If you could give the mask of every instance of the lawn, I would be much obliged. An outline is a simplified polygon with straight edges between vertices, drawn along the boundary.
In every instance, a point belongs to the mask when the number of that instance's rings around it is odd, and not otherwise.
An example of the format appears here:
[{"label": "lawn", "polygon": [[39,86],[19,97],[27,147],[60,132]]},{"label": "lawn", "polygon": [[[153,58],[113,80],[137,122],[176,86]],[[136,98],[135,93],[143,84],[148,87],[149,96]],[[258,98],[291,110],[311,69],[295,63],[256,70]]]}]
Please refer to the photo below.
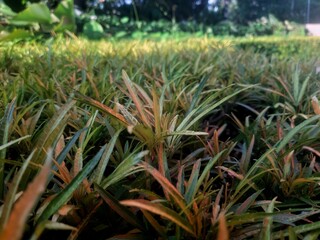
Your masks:
[{"label": "lawn", "polygon": [[195,38],[162,41],[142,40],[103,41],[93,42],[82,39],[65,39],[57,37],[44,42],[8,43],[0,45],[0,196],[1,203],[0,239],[99,239],[317,239],[320,235],[320,200],[320,144],[319,67],[320,38],[253,38],[231,39]]}]

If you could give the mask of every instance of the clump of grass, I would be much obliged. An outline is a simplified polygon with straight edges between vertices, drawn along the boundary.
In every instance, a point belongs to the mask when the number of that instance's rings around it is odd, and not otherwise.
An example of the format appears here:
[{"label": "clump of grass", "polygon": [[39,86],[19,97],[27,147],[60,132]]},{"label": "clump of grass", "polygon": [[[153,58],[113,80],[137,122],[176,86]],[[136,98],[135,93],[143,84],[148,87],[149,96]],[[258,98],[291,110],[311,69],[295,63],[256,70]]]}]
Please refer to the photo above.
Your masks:
[{"label": "clump of grass", "polygon": [[[256,44],[284,44],[279,40],[254,39],[253,49],[242,45],[244,40],[219,40],[203,38],[179,41],[154,42],[150,41],[92,42],[76,39],[50,41],[42,44],[34,43],[0,46],[4,53],[0,59],[1,98],[0,163],[0,196],[2,203],[0,226],[2,239],[7,239],[12,229],[23,226],[12,239],[30,238],[35,239],[84,239],[94,235],[97,239],[117,238],[234,239],[272,238],[316,238],[319,234],[319,170],[319,117],[317,61],[310,50],[308,59],[299,52],[293,57],[283,52],[257,52]],[[294,45],[307,40],[292,39]],[[21,213],[24,217],[18,221],[14,220]],[[30,191],[38,192],[32,197]],[[22,213],[21,206],[27,206]]]}]

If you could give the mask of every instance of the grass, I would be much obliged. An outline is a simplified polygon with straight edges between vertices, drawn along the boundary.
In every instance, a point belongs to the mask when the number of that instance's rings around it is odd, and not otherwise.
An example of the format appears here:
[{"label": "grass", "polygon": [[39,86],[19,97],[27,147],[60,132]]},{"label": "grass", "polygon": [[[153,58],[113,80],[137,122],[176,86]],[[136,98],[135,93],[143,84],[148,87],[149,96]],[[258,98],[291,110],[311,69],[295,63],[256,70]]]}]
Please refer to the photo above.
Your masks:
[{"label": "grass", "polygon": [[[1,210],[0,221],[1,239],[52,239],[86,239],[93,236],[97,239],[192,239],[283,239],[316,239],[319,235],[320,155],[319,88],[317,68],[319,63],[317,53],[319,42],[317,38],[235,39],[219,40],[204,38],[160,42],[148,41],[95,42],[78,39],[58,39],[39,44],[34,42],[2,44],[0,60],[0,117],[0,190]],[[307,44],[304,50],[291,48]]]}]

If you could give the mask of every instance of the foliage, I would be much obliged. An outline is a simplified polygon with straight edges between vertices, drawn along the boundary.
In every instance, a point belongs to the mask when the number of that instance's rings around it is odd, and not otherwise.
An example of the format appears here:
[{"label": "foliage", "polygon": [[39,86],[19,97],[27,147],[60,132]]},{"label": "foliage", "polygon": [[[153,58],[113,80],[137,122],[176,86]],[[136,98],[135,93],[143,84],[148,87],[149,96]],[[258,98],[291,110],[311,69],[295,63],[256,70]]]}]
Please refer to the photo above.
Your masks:
[{"label": "foliage", "polygon": [[[0,4],[1,41],[8,41],[18,39],[24,39],[36,36],[49,37],[53,34],[61,32],[72,33],[76,32],[85,36],[90,39],[100,39],[106,37],[110,37],[119,39],[126,38],[142,39],[143,38],[166,39],[171,36],[177,37],[190,36],[250,36],[273,35],[304,35],[303,27],[285,19],[279,20],[273,15],[267,12],[254,18],[250,17],[245,21],[241,21],[233,17],[229,14],[233,5],[237,6],[245,3],[212,3],[210,4],[206,1],[164,1],[160,3],[152,1],[148,1],[134,2],[130,5],[114,1],[101,1],[101,3],[76,1],[68,0],[64,0],[56,2],[54,1],[38,1],[34,3],[25,4],[23,0],[18,7],[11,4],[6,5],[3,3]],[[154,11],[158,12],[159,17],[153,16]],[[227,19],[219,15],[228,15]],[[219,16],[213,23],[210,19],[216,18]],[[134,10],[134,17],[130,14]],[[12,11],[9,6],[17,12]],[[241,7],[242,11],[246,11]],[[232,10],[236,12],[240,10]],[[228,14],[224,14],[226,10]]]},{"label": "foliage", "polygon": [[[0,238],[59,239],[118,238],[155,239],[226,239],[315,238],[319,236],[319,192],[320,123],[318,54],[319,40],[312,38],[293,38],[223,39],[201,38],[160,41],[127,41],[92,42],[82,39],[57,37],[41,44],[31,41],[27,43],[2,43],[0,61],[0,182],[1,190]],[[303,50],[289,51],[298,46],[304,46]]]},{"label": "foliage", "polygon": [[[93,29],[98,29],[94,31],[100,36],[99,39],[105,37],[119,39],[155,39],[162,40],[170,38],[193,37],[233,36],[265,36],[269,35],[282,36],[304,36],[304,31],[301,25],[290,23],[293,28],[286,32],[286,28],[284,24],[272,16],[262,18],[248,23],[248,25],[240,25],[230,21],[222,21],[214,25],[208,25],[204,23],[199,23],[195,21],[171,22],[172,21],[161,20],[149,22],[143,21],[130,21],[128,17],[119,18],[116,16],[97,16],[89,14],[82,14],[78,24],[82,26],[82,34],[88,38],[92,38],[96,39]],[[95,16],[96,20],[92,20],[93,16]],[[93,30],[88,31],[89,28]]]},{"label": "foliage", "polygon": [[53,32],[63,32],[67,31],[71,32],[75,32],[75,19],[73,1],[71,0],[62,0],[59,4],[54,10],[50,10],[47,5],[41,2],[29,4],[26,8],[17,13],[12,11],[8,6],[1,2],[0,5],[0,19],[1,25],[4,25],[6,27],[1,27],[0,37],[0,41],[9,41],[22,39],[29,38],[34,35],[39,33],[46,34]]}]

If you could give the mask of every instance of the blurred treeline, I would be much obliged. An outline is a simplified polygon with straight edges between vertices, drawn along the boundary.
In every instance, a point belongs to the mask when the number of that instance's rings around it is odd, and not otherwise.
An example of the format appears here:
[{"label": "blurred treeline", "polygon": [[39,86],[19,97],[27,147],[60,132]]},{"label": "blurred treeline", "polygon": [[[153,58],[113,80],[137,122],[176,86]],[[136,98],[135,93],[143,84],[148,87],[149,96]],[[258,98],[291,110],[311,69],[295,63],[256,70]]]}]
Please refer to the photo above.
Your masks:
[{"label": "blurred treeline", "polygon": [[[246,24],[249,22],[271,14],[281,21],[287,20],[302,23],[307,21],[312,22],[320,22],[320,14],[316,14],[320,12],[320,2],[315,0],[251,0],[74,0],[75,6],[81,11],[85,12],[89,10],[94,10],[97,15],[113,15],[119,17],[129,17],[134,20],[152,21],[164,19],[177,22],[194,20],[195,21],[208,24],[215,24],[224,20],[228,20],[238,24]],[[27,2],[39,2],[42,0],[14,0],[5,0],[3,1],[15,11],[20,11],[26,6]],[[55,6],[62,0],[51,0],[43,1],[41,2],[46,2],[51,7]]]},{"label": "blurred treeline", "polygon": [[[151,21],[166,20],[181,22],[191,20],[207,24],[215,24],[227,20],[239,24],[247,24],[252,21],[271,14],[281,21],[292,21],[300,23],[311,22],[320,22],[320,15],[318,13],[320,9],[320,2],[316,0],[224,0],[74,0],[74,4],[80,11],[85,12],[92,9],[98,15],[104,15],[120,17],[128,17],[133,20]],[[39,2],[42,0],[2,0],[15,11],[20,11],[25,8],[27,2]],[[43,1],[41,2],[46,2],[50,7],[54,7],[62,0],[51,0]]]},{"label": "blurred treeline", "polygon": [[[69,30],[76,29],[77,34],[83,34],[92,39],[98,39],[104,37],[129,38],[143,38],[152,36],[156,38],[165,38],[169,35],[175,34],[180,36],[191,33],[196,36],[252,36],[275,35],[279,36],[286,35],[304,35],[304,29],[302,24],[320,22],[320,1],[316,0],[199,0],[14,0],[0,0],[0,4],[3,3],[17,13],[21,12],[33,3],[41,3],[42,7],[38,6],[28,18],[23,14],[22,18],[30,29],[30,24],[33,32],[44,32],[61,31],[61,28],[52,28],[53,23]],[[2,11],[0,7],[0,23],[4,22],[1,27],[7,32],[12,32],[5,26],[14,24],[14,28],[21,27],[21,14],[18,25],[13,21],[18,18],[12,18],[14,14]],[[34,29],[34,20],[38,23],[38,19],[34,19],[33,14],[38,13],[46,17],[46,26],[41,25]],[[60,20],[52,19],[50,12],[56,14]],[[68,24],[72,23],[77,26],[63,27],[67,19]],[[44,4],[47,9],[43,14]]]}]

